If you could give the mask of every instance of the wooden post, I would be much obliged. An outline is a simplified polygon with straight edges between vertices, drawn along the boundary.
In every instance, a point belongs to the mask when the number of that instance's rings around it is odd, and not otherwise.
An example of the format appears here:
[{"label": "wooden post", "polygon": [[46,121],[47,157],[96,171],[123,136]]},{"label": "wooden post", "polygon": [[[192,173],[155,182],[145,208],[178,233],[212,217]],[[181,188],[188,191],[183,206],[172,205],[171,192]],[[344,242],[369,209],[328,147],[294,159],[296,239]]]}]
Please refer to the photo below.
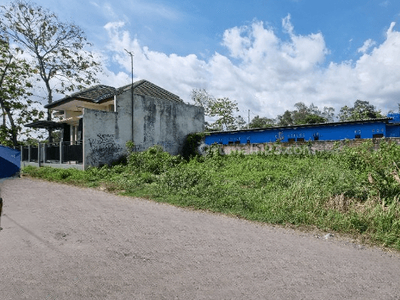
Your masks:
[{"label": "wooden post", "polygon": [[28,162],[32,161],[31,160],[31,147],[32,146],[28,145]]}]

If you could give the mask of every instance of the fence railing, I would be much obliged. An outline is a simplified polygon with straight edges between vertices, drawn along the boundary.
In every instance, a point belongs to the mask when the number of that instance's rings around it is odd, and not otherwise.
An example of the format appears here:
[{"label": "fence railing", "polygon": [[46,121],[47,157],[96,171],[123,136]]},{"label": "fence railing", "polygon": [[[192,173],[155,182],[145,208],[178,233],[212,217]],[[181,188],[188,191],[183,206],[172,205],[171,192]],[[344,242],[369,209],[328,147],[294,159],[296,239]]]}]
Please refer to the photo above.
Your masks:
[{"label": "fence railing", "polygon": [[21,146],[21,159],[22,161],[42,163],[55,163],[60,164],[69,162],[82,163],[83,161],[83,146],[81,142],[77,142],[73,143],[69,142],[59,142],[61,143],[43,144],[40,143],[36,146]]}]

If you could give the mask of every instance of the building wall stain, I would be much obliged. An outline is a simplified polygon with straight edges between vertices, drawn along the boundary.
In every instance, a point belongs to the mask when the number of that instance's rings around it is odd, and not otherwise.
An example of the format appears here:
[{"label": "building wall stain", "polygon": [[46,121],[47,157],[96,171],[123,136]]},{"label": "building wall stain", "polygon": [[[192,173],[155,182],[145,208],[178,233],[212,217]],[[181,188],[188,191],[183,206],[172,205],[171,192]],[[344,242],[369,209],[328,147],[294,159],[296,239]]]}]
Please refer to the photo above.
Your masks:
[{"label": "building wall stain", "polygon": [[97,138],[89,138],[88,141],[90,149],[89,151],[90,155],[88,157],[88,163],[91,165],[97,165],[106,164],[114,160],[118,159],[119,154],[124,150],[121,146],[115,143],[114,135],[110,134],[97,134]]}]

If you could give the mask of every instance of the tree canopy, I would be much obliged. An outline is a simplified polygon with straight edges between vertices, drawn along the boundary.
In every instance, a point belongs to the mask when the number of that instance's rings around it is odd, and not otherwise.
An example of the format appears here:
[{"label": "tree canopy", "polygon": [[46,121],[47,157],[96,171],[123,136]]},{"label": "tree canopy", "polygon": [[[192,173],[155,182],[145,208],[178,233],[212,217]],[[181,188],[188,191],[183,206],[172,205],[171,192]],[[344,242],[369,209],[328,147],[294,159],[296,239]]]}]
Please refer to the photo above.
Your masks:
[{"label": "tree canopy", "polygon": [[[289,126],[307,124],[317,124],[330,122],[334,122],[335,116],[335,108],[326,106],[321,110],[313,104],[307,105],[302,102],[294,103],[294,110],[286,110],[282,115],[278,115],[275,119],[265,117],[255,116],[247,126],[245,120],[240,116],[235,117],[234,113],[239,111],[237,103],[227,98],[216,98],[211,95],[204,89],[194,89],[192,92],[192,99],[196,105],[203,107],[205,110],[205,115],[209,117],[218,117],[217,120],[210,124],[206,124],[207,130],[232,130],[241,129],[246,127],[251,128],[266,128],[274,126]],[[381,112],[367,101],[356,100],[353,107],[345,106],[341,108],[337,118],[341,121],[359,120],[373,118],[379,118],[384,117]]]},{"label": "tree canopy", "polygon": [[272,119],[267,118],[265,117],[261,117],[258,115],[251,120],[251,121],[249,125],[249,128],[266,128],[271,127],[274,125],[275,121]]},{"label": "tree canopy", "polygon": [[[84,88],[96,82],[97,82],[96,75],[101,69],[100,65],[95,59],[92,53],[85,49],[91,45],[87,40],[82,29],[75,24],[65,23],[59,20],[58,16],[52,12],[34,3],[23,0],[14,0],[7,6],[0,6],[0,35],[13,43],[16,43],[26,54],[30,55],[32,67],[38,71],[38,80],[43,83],[46,93],[47,104],[53,103],[53,92],[64,94],[75,90]],[[49,130],[49,142],[52,139],[51,130]],[[48,112],[47,120],[52,119],[50,112]]]},{"label": "tree canopy", "polygon": [[277,125],[282,126],[296,125],[307,124],[313,124],[331,122],[333,121],[334,112],[334,108],[330,107],[324,107],[323,111],[319,110],[318,107],[313,104],[306,106],[303,102],[299,102],[294,105],[296,109],[292,111],[286,110],[283,115],[279,115],[277,118]]},{"label": "tree canopy", "polygon": [[233,130],[237,129],[245,124],[245,121],[239,116],[235,118],[234,113],[239,111],[237,102],[233,101],[226,97],[220,98],[216,98],[212,96],[204,89],[193,89],[192,92],[192,99],[196,105],[204,108],[205,115],[212,118],[217,118],[214,122],[210,124],[206,123],[206,129],[211,130]]},{"label": "tree canopy", "polygon": [[[82,88],[96,82],[96,74],[100,69],[91,52],[85,50],[85,47],[91,45],[87,40],[82,29],[76,25],[62,22],[59,20],[58,16],[44,8],[33,3],[22,0],[16,0],[8,6],[2,6],[0,10],[0,31],[2,35],[7,37],[12,41],[16,43],[33,58],[41,79],[45,83],[47,94],[47,102],[52,104],[53,98],[53,89],[59,93],[70,92],[78,88]],[[55,86],[51,85],[53,79]]]},{"label": "tree canopy", "polygon": [[21,50],[17,48],[11,48],[6,38],[0,36],[0,115],[2,119],[0,126],[0,143],[7,146],[18,146],[18,136],[22,133],[29,138],[29,129],[24,129],[23,125],[35,119],[42,118],[45,113],[36,107],[39,107],[38,103],[31,100],[27,99],[31,94],[30,90],[32,86],[30,81],[30,77],[34,72],[28,63],[24,59],[18,58],[18,54],[21,54]]},{"label": "tree canopy", "polygon": [[340,110],[339,114],[338,115],[338,119],[341,121],[350,121],[367,119],[371,119],[380,118],[384,117],[381,112],[381,111],[376,109],[375,106],[371,105],[368,101],[356,100],[354,103],[353,107],[343,106]]}]

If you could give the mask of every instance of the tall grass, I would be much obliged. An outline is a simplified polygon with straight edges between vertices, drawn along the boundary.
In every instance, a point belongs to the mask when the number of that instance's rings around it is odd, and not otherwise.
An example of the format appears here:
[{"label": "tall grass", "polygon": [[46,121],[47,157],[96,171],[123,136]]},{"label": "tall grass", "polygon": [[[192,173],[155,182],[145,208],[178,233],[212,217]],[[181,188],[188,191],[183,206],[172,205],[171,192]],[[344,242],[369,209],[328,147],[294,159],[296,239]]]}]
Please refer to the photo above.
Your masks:
[{"label": "tall grass", "polygon": [[279,155],[263,152],[248,155],[238,152],[223,156],[213,149],[205,157],[196,157],[186,160],[179,156],[172,156],[156,146],[140,153],[130,153],[125,164],[79,171],[73,169],[63,170],[48,168],[25,168],[24,173],[34,177],[94,187],[101,186],[109,190],[123,193],[128,195],[145,197],[177,205],[209,210],[238,216],[249,219],[276,224],[291,224],[297,226],[315,226],[321,229],[352,234],[369,242],[394,248],[400,250],[400,180],[399,176],[400,154],[400,146],[393,143],[382,142],[378,150],[373,150],[373,143],[369,141],[360,146],[352,148],[348,147],[338,151],[310,154],[306,151],[298,151],[291,155],[284,153]]}]

